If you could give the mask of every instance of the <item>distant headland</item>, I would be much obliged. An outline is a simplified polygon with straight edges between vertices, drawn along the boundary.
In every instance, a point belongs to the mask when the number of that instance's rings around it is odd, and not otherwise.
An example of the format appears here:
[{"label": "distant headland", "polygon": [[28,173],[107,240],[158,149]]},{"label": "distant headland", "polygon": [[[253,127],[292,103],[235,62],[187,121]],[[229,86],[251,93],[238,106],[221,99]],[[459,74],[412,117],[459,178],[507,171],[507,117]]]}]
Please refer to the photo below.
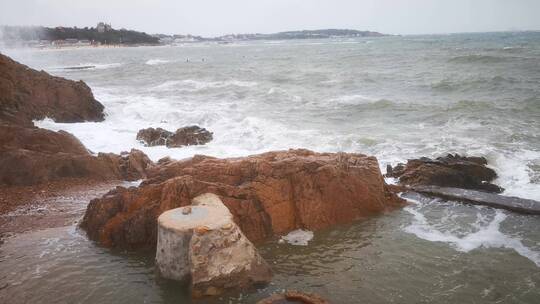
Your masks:
[{"label": "distant headland", "polygon": [[379,32],[367,31],[363,31],[348,29],[321,29],[319,30],[310,30],[290,31],[267,34],[256,33],[240,34],[232,34],[209,38],[199,36],[185,35],[167,35],[161,34],[153,35],[159,38],[161,42],[166,44],[173,43],[210,41],[225,42],[245,41],[256,40],[278,40],[301,39],[315,39],[338,38],[371,37],[375,37],[388,36]]},{"label": "distant headland", "polygon": [[55,47],[98,46],[124,45],[128,46],[141,45],[165,45],[198,42],[210,42],[227,43],[239,41],[264,40],[314,39],[369,37],[388,36],[378,32],[347,29],[328,29],[312,30],[290,31],[267,34],[256,33],[240,34],[232,34],[215,37],[206,37],[190,35],[149,34],[127,29],[115,29],[108,23],[100,22],[94,27],[65,27],[61,26],[55,27],[33,26],[0,26],[0,42],[8,46]]},{"label": "distant headland", "polygon": [[83,27],[85,28],[59,26],[54,28],[39,26],[4,26],[0,27],[3,43],[7,45],[19,45],[39,47],[54,46],[88,46],[111,45],[156,45],[160,43],[159,38],[142,32],[124,29],[115,29],[109,24],[100,22],[94,27]]}]

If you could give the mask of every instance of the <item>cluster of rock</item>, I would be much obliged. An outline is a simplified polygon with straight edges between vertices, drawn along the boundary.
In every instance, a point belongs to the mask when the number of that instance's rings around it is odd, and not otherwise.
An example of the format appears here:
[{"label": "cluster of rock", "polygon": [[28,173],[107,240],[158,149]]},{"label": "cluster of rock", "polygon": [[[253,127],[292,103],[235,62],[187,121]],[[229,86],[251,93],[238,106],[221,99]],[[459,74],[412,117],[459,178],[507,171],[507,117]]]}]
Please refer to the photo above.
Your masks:
[{"label": "cluster of rock", "polygon": [[114,179],[133,180],[144,178],[146,170],[154,164],[141,151],[135,150],[118,155],[101,153],[96,156],[89,152],[76,137],[64,131],[55,132],[34,127],[32,120],[49,117],[58,122],[102,121],[104,117],[102,104],[95,100],[89,87],[82,81],[76,82],[33,70],[0,54],[0,139],[0,184],[9,185],[32,185],[67,178],[86,178],[98,180],[110,180]]},{"label": "cluster of rock", "polygon": [[401,184],[410,186],[427,185],[431,185],[443,187],[453,187],[467,189],[474,189],[489,192],[499,193],[505,190],[500,187],[491,183],[497,176],[496,172],[487,166],[487,160],[483,157],[468,157],[449,154],[446,156],[433,159],[424,157],[417,159],[408,160],[406,164],[401,163],[393,167],[388,164],[386,176],[391,177],[398,178]]},{"label": "cluster of rock", "polygon": [[198,126],[189,126],[177,129],[174,133],[161,128],[149,128],[140,130],[137,134],[137,139],[145,144],[145,146],[155,146],[164,145],[171,148],[194,145],[202,145],[210,142],[213,138],[213,133],[205,129]]},{"label": "cluster of rock", "polygon": [[340,223],[346,223],[360,218],[385,212],[404,205],[404,201],[389,190],[380,171],[376,158],[360,154],[336,153],[317,153],[306,150],[288,150],[261,154],[242,158],[222,159],[204,156],[196,156],[188,160],[163,162],[147,171],[148,178],[137,188],[117,188],[101,198],[90,202],[82,223],[90,238],[108,246],[131,249],[156,247],[157,217],[167,210],[190,205],[193,198],[204,193],[214,193],[220,197],[233,215],[234,220],[249,240],[257,241],[277,235],[283,235],[300,228],[314,230]]},{"label": "cluster of rock", "polygon": [[525,214],[540,214],[540,202],[532,200],[515,197],[499,195],[504,189],[492,183],[497,176],[496,172],[487,166],[487,160],[483,157],[467,157],[456,154],[449,154],[446,156],[435,159],[425,158],[408,160],[407,164],[399,164],[394,167],[388,166],[386,176],[398,178],[399,183],[405,187],[397,187],[396,191],[411,191],[441,198],[445,200],[451,200],[509,210],[515,212]]}]

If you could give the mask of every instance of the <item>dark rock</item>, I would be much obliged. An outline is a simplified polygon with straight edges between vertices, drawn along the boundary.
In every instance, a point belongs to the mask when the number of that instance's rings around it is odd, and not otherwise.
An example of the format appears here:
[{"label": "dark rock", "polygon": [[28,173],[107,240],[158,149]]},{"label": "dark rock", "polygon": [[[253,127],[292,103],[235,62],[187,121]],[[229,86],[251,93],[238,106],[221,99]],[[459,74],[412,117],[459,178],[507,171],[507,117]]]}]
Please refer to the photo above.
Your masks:
[{"label": "dark rock", "polygon": [[289,290],[282,294],[277,294],[259,301],[258,300],[257,304],[285,304],[289,303],[294,304],[331,304],[318,295],[309,293],[306,293],[294,290]]},{"label": "dark rock", "polygon": [[172,132],[165,130],[161,128],[148,128],[146,129],[141,129],[137,134],[136,139],[142,142],[147,146],[153,146],[166,145],[168,141],[173,134]]},{"label": "dark rock", "polygon": [[399,182],[404,185],[414,186],[419,185],[434,185],[444,187],[452,187],[468,189],[474,189],[489,192],[501,193],[504,189],[491,183],[497,176],[496,172],[493,169],[486,167],[488,161],[482,157],[466,157],[450,154],[444,157],[440,157],[435,160],[423,157],[419,159],[408,160],[406,164],[399,164],[394,167],[389,166],[386,176],[390,177],[399,178]]},{"label": "dark rock", "polygon": [[140,130],[137,134],[137,140],[141,141],[147,146],[165,145],[172,148],[193,145],[201,145],[210,142],[213,138],[213,134],[206,129],[195,126],[182,127],[184,128],[177,129],[175,133],[159,128],[149,128]]},{"label": "dark rock", "polygon": [[32,120],[48,117],[58,122],[104,121],[103,105],[95,99],[89,87],[82,81],[77,82],[59,77],[52,76],[43,71],[39,72],[17,62],[4,55],[0,54],[0,121],[32,126]]},{"label": "dark rock", "polygon": [[540,215],[540,202],[532,200],[515,197],[504,196],[496,194],[479,191],[448,187],[428,186],[414,186],[410,190],[428,195],[440,197],[449,200],[455,200],[479,205],[483,205],[495,208],[504,209],[519,213]]},{"label": "dark rock", "polygon": [[213,139],[213,134],[204,128],[196,126],[190,126],[186,127],[180,128],[172,135],[167,143],[167,147],[179,147],[193,145],[201,145],[205,144],[209,142]]}]

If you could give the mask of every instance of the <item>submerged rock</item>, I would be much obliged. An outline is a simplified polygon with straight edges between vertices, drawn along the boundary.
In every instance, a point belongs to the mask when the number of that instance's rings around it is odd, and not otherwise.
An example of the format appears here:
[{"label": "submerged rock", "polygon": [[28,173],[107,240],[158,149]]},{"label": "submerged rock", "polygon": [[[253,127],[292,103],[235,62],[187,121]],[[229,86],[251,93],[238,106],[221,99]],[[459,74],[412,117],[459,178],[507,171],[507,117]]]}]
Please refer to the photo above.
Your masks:
[{"label": "submerged rock", "polygon": [[189,205],[194,197],[206,192],[217,193],[233,215],[235,222],[250,241],[256,241],[277,235],[283,235],[295,229],[315,230],[336,224],[350,222],[359,218],[382,213],[403,205],[404,201],[388,190],[380,171],[376,158],[360,154],[336,153],[317,153],[306,150],[288,150],[261,154],[242,158],[220,159],[204,156],[196,156],[188,160],[167,162],[148,171],[148,179],[137,188],[118,188],[99,199],[93,200],[88,207],[82,223],[90,238],[98,241],[107,246],[127,248],[156,248],[157,217],[166,210]]},{"label": "submerged rock", "polygon": [[258,253],[256,249],[233,221],[233,216],[216,195],[208,193],[194,198],[192,206],[173,209],[165,212],[159,216],[158,240],[156,254],[156,265],[161,275],[166,278],[190,282],[192,297],[199,298],[205,296],[215,296],[234,289],[241,290],[260,284],[268,283],[272,276],[270,268]]},{"label": "submerged rock", "polygon": [[387,165],[387,172],[386,176],[391,177],[398,178],[401,184],[410,186],[425,185],[432,185],[444,187],[452,187],[468,189],[474,189],[489,192],[501,193],[504,189],[491,183],[497,176],[496,172],[492,169],[487,167],[487,160],[482,157],[464,157],[464,156],[448,154],[447,156],[434,159],[424,157],[419,159],[408,160],[406,165],[401,163],[393,167]]},{"label": "submerged rock", "polygon": [[477,205],[483,205],[495,208],[508,210],[519,213],[540,215],[540,202],[528,199],[506,196],[478,191],[448,187],[428,186],[417,186],[412,188],[409,190],[432,196],[440,197],[444,199],[460,201]]},{"label": "submerged rock", "polygon": [[327,301],[321,297],[315,294],[307,293],[302,292],[293,290],[289,290],[282,294],[277,294],[265,299],[258,301],[257,304],[285,304],[289,303],[294,304],[331,304]]},{"label": "submerged rock", "polygon": [[77,82],[59,77],[52,76],[43,71],[37,71],[14,61],[5,55],[0,54],[0,121],[31,126],[33,120],[49,117],[58,122],[104,121],[103,105],[95,99],[89,87],[82,81]]},{"label": "submerged rock", "polygon": [[165,145],[170,148],[194,145],[202,145],[210,142],[213,138],[213,134],[206,129],[196,126],[189,126],[187,127],[179,128],[174,133],[161,128],[149,128],[140,130],[137,134],[137,140],[141,141],[147,146],[152,146]]}]

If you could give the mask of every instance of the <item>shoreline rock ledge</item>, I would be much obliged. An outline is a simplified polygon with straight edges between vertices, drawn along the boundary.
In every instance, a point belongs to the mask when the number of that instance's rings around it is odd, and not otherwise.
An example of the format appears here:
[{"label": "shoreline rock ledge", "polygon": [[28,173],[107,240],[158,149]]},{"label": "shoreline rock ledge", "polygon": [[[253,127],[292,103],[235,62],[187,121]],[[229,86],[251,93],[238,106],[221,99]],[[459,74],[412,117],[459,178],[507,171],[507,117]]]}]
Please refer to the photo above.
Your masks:
[{"label": "shoreline rock ledge", "polygon": [[269,266],[258,253],[255,247],[245,236],[233,220],[233,216],[216,195],[207,193],[194,198],[193,205],[169,210],[160,215],[158,221],[158,235],[156,255],[156,266],[160,275],[165,278],[181,281],[190,282],[192,298],[200,298],[206,296],[215,296],[231,290],[241,290],[270,282],[272,274]]},{"label": "shoreline rock ledge", "polygon": [[91,200],[81,224],[89,237],[105,246],[129,249],[155,249],[157,240],[157,217],[167,210],[190,205],[193,198],[207,192],[217,194],[233,215],[234,221],[249,240],[254,242],[275,236],[284,235],[293,230],[300,229],[316,230],[340,223],[347,223],[361,218],[380,214],[404,206],[405,201],[392,192],[384,180],[375,157],[350,153],[318,153],[301,149],[271,152],[240,158],[221,159],[199,155],[187,160],[165,162],[146,171],[148,178],[138,187],[118,187],[99,199]]}]

